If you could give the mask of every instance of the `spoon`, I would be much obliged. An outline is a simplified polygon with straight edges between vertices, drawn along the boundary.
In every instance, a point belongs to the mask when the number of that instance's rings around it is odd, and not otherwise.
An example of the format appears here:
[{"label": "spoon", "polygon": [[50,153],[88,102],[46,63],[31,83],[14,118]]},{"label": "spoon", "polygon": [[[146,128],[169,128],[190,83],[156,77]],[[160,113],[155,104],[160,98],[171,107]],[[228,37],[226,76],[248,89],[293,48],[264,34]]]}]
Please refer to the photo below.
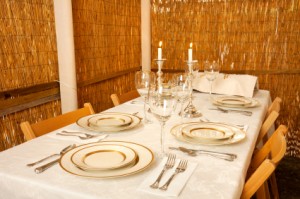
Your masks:
[{"label": "spoon", "polygon": [[74,147],[74,145],[70,145],[66,147],[60,151],[60,153],[53,154],[38,161],[31,163],[27,164],[28,168],[29,167],[35,166],[35,165],[40,163],[55,156],[61,155],[63,154],[70,149]]}]

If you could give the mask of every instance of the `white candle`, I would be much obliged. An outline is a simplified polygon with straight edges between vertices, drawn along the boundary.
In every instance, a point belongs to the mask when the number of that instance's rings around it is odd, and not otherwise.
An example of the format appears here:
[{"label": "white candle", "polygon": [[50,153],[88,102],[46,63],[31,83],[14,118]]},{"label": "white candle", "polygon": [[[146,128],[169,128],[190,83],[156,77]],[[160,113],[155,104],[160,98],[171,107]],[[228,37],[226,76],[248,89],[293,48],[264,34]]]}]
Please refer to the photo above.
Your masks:
[{"label": "white candle", "polygon": [[190,48],[188,50],[188,61],[191,62],[193,61],[192,55],[193,57],[192,53],[193,55],[192,44],[191,42],[190,44]]},{"label": "white candle", "polygon": [[158,60],[161,60],[162,58],[162,47],[161,49],[162,45],[162,41],[159,42],[158,55]]}]

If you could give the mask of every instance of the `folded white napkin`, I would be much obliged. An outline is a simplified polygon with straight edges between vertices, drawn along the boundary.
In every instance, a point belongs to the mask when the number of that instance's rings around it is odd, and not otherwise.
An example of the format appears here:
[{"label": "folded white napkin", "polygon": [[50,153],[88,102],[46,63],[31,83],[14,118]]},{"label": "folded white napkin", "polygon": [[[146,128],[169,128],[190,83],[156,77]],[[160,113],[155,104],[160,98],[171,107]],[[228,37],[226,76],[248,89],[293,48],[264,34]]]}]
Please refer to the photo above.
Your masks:
[{"label": "folded white napkin", "polygon": [[[156,180],[163,168],[167,160],[166,156],[162,161],[151,173],[142,183],[138,189],[140,191],[162,196],[178,196],[182,190],[189,178],[190,177],[197,166],[197,163],[188,161],[187,169],[184,172],[177,174],[171,183],[166,191],[165,191],[158,189],[154,189],[150,188],[150,185]],[[175,170],[181,160],[177,159],[173,168],[169,170],[166,171],[162,178],[160,182],[159,187],[163,186],[165,183],[175,171]]]},{"label": "folded white napkin", "polygon": [[[234,95],[248,97],[253,97],[255,87],[259,88],[258,87],[257,77],[256,76],[246,75],[224,74],[220,73],[217,77],[212,83],[212,93],[219,94],[230,95]],[[193,82],[193,89],[197,90],[201,92],[209,92],[210,90],[210,83],[206,78],[204,73],[198,73],[194,79]]]}]

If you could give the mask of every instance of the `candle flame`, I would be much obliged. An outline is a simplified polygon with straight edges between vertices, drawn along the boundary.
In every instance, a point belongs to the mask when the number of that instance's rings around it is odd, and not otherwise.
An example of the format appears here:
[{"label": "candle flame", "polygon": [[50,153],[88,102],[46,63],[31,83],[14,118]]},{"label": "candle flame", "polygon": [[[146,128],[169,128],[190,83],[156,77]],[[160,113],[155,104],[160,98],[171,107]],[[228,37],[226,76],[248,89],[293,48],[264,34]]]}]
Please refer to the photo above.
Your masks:
[{"label": "candle flame", "polygon": [[162,41],[159,42],[159,47],[162,47]]},{"label": "candle flame", "polygon": [[192,45],[194,44],[190,43],[190,48],[192,48]]}]

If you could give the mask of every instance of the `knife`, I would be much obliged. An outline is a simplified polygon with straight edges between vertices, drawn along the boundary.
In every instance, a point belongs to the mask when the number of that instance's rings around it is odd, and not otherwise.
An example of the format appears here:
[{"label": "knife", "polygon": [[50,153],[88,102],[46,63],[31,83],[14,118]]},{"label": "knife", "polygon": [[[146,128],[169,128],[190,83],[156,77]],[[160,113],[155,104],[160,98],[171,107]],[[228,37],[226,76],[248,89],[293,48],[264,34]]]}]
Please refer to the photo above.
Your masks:
[{"label": "knife", "polygon": [[57,159],[52,161],[42,166],[35,168],[34,172],[35,170],[35,174],[36,172],[37,174],[41,173],[51,167],[59,162],[59,158]]},{"label": "knife", "polygon": [[199,152],[199,153],[204,154],[206,154],[220,157],[222,158],[223,156],[223,159],[227,159],[228,160],[233,161],[233,159],[237,158],[237,155],[235,154],[219,152],[204,150],[189,149],[184,147],[168,147],[171,149],[175,150],[179,150],[190,155],[191,155],[195,154],[194,155]]}]

